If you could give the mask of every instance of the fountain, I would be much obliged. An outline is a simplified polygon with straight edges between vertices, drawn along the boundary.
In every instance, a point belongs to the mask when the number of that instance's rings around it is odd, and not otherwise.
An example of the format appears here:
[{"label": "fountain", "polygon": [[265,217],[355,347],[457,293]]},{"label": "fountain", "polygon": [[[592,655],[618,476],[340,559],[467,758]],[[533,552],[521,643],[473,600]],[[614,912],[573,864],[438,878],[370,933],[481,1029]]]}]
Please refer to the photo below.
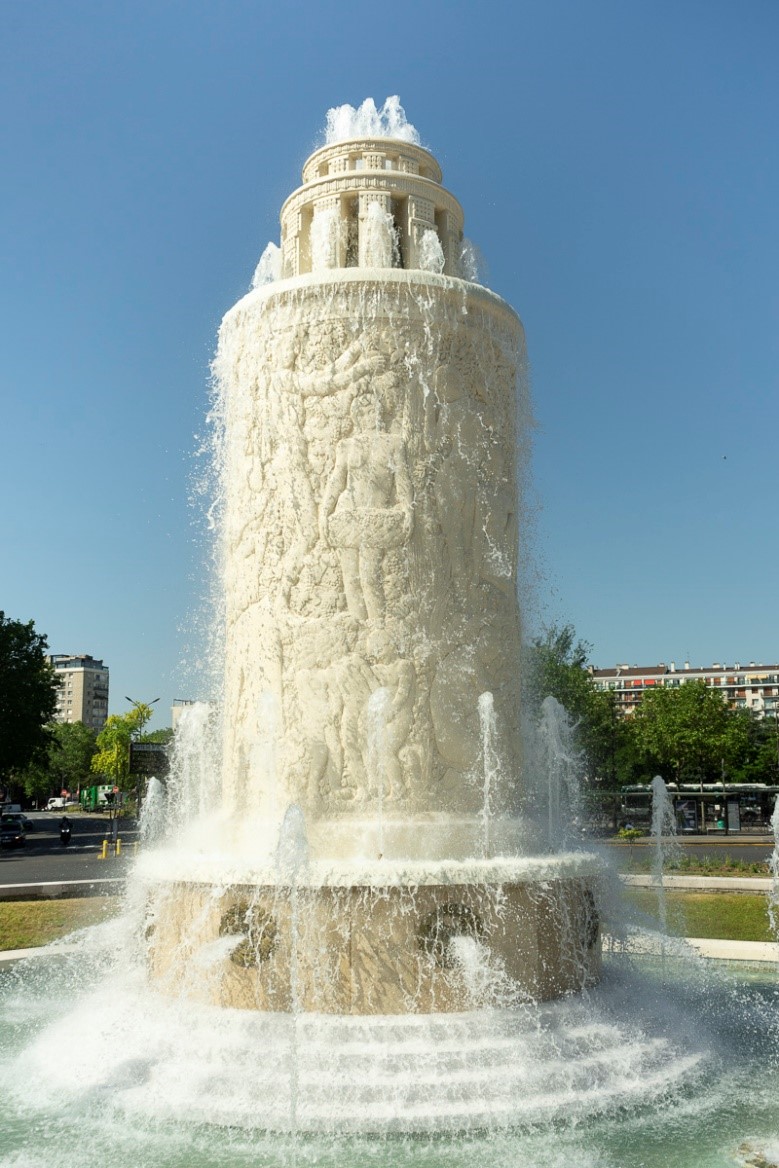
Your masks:
[{"label": "fountain", "polygon": [[[734,1164],[726,1128],[739,1045],[728,1037],[728,1069],[721,1068],[701,1018],[716,1019],[720,1046],[729,1032],[730,984],[700,971],[677,986],[674,997],[632,961],[629,934],[610,941],[608,963],[601,959],[601,896],[608,883],[601,860],[571,839],[577,757],[564,711],[548,700],[534,742],[520,736],[517,458],[527,439],[516,419],[528,416],[521,322],[501,299],[478,283],[459,203],[444,189],[438,164],[392,100],[330,111],[328,141],[304,164],[302,185],[281,208],[281,244],[266,248],[249,292],[223,319],[215,365],[223,691],[221,712],[195,704],[182,718],[166,804],[159,784],[151,786],[144,812],[145,848],[135,866],[123,915],[0,980],[5,1022],[2,1061],[8,1166],[83,1164],[85,1119],[89,1117],[89,1159],[159,1165],[354,1164],[579,1164],[586,1168],[667,1163],[656,1116],[669,1116],[688,1165]],[[776,1015],[771,989],[761,986],[749,1019]],[[25,1033],[31,1001],[46,995],[50,1016]],[[763,1062],[775,1051],[775,1022],[761,1031]],[[679,945],[664,958],[664,982],[681,959]],[[640,1140],[643,1157],[630,1159],[631,1137]]]}]

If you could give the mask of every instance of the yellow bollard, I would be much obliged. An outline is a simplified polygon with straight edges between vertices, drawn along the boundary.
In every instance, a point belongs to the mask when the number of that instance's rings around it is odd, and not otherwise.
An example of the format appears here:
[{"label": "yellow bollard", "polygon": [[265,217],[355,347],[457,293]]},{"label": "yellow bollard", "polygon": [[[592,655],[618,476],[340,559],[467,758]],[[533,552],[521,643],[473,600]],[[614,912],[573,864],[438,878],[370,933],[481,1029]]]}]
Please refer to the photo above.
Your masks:
[{"label": "yellow bollard", "polygon": [[102,860],[107,859],[108,847],[108,840],[104,838],[100,852],[98,854],[98,858]]},{"label": "yellow bollard", "polygon": [[121,851],[122,845],[121,840],[118,836],[116,840],[115,850],[115,854],[117,857],[121,855]]}]

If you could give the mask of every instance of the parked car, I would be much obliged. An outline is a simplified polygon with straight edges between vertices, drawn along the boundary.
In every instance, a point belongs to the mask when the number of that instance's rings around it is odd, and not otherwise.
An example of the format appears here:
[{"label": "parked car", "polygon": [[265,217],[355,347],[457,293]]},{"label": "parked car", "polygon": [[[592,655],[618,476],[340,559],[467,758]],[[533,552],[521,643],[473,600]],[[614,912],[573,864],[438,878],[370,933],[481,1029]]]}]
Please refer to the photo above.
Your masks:
[{"label": "parked car", "polygon": [[26,845],[26,831],[19,815],[3,815],[0,819],[0,847],[21,847]]},{"label": "parked car", "polygon": [[49,811],[54,810],[60,810],[65,808],[67,804],[67,800],[63,797],[50,797],[45,808]]}]

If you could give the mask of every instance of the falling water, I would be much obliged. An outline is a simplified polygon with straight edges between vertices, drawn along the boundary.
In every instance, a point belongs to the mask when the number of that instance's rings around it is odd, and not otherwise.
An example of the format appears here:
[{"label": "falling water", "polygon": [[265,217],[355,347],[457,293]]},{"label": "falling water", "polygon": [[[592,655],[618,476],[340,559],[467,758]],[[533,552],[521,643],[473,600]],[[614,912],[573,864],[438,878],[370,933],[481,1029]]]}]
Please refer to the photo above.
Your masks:
[{"label": "falling water", "polygon": [[370,773],[370,784],[375,794],[378,844],[377,848],[380,859],[385,855],[384,820],[384,806],[388,772],[387,741],[387,726],[392,698],[391,692],[388,687],[380,687],[370,695],[367,705],[367,725],[368,765]]},{"label": "falling water", "polygon": [[204,816],[217,805],[221,793],[220,776],[221,751],[217,725],[218,720],[213,706],[204,702],[197,702],[183,710],[176,728],[175,743],[167,785],[169,794],[168,814],[173,832],[179,833],[187,826]]},{"label": "falling water", "polygon": [[364,250],[361,255],[362,265],[371,268],[387,268],[399,266],[398,238],[392,214],[377,202],[370,202],[364,225]]},{"label": "falling water", "polygon": [[425,229],[420,246],[419,265],[421,269],[437,273],[442,273],[445,265],[445,257],[437,231],[430,229]]},{"label": "falling water", "polygon": [[167,806],[166,788],[162,782],[152,775],[148,781],[139,816],[139,841],[144,846],[153,846],[164,838],[167,828],[166,818]]},{"label": "falling water", "polygon": [[290,923],[291,946],[290,951],[290,984],[291,1010],[290,1047],[290,1129],[294,1133],[298,1127],[299,1083],[299,1073],[300,1063],[298,1021],[302,1011],[299,968],[300,962],[300,884],[308,862],[309,852],[304,813],[294,804],[287,808],[280,828],[277,855],[277,868],[280,886],[289,887]]},{"label": "falling water", "polygon": [[482,854],[486,859],[491,853],[491,833],[492,801],[494,792],[497,788],[498,772],[498,758],[496,748],[496,731],[493,693],[486,691],[479,696],[478,704],[482,749],[482,774],[483,784],[482,815],[483,827]]},{"label": "falling water", "polygon": [[312,271],[321,271],[337,267],[340,236],[340,223],[336,208],[328,207],[316,210],[313,220],[311,234]]}]

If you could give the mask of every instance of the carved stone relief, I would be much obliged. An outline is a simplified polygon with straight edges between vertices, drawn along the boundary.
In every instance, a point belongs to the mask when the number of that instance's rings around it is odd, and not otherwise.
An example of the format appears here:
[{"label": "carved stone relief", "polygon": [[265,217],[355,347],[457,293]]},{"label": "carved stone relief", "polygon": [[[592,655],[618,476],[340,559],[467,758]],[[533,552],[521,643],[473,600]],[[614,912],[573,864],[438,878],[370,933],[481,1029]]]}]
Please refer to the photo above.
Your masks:
[{"label": "carved stone relief", "polygon": [[[226,707],[238,711],[227,733],[225,772],[243,770],[242,790],[260,806],[256,742],[266,738],[256,724],[264,693],[274,692],[280,741],[273,755],[279,799],[299,802],[308,816],[337,816],[370,806],[380,796],[389,808],[435,812],[443,803],[463,811],[478,809],[478,697],[485,690],[496,691],[504,716],[518,720],[518,695],[510,664],[518,655],[519,621],[515,594],[517,539],[513,421],[516,321],[470,294],[465,314],[462,294],[365,283],[271,294],[239,307],[224,325],[217,364],[225,394],[227,471],[225,481]],[[514,730],[504,733],[506,754],[516,765],[518,749]]]}]

